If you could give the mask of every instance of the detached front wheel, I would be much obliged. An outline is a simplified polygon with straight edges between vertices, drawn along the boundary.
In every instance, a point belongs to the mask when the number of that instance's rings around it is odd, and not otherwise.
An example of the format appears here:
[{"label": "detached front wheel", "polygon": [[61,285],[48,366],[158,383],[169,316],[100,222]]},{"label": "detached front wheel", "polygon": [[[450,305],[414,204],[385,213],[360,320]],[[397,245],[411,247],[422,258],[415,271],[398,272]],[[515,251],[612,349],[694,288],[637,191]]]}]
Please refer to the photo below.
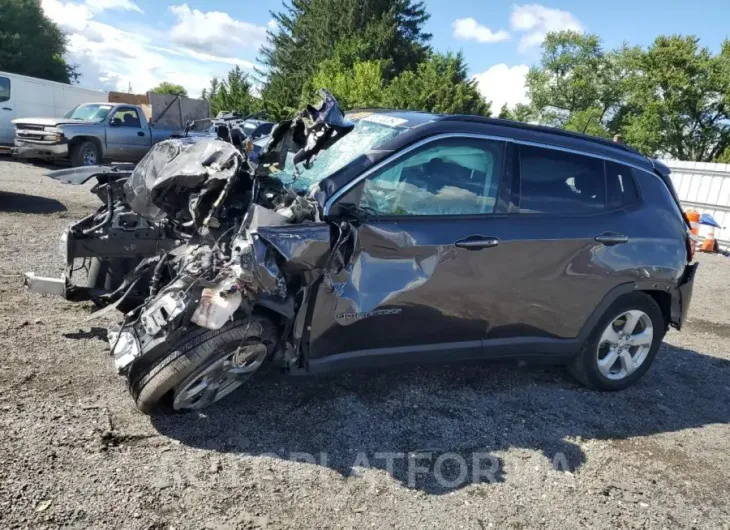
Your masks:
[{"label": "detached front wheel", "polygon": [[231,321],[219,330],[211,330],[195,327],[178,340],[158,362],[141,373],[132,367],[129,376],[129,387],[138,409],[149,415],[199,410],[225,397],[242,385],[254,373],[259,370],[272,353],[277,341],[277,328],[271,320],[262,316],[253,316],[249,319]]}]

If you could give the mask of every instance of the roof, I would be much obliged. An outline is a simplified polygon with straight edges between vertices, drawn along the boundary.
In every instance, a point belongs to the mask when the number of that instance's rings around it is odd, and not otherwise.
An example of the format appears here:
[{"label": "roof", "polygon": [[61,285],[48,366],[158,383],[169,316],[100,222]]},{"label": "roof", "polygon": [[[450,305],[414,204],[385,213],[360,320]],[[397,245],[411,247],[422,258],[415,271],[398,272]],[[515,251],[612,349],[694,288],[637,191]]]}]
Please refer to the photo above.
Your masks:
[{"label": "roof", "polygon": [[443,117],[443,115],[419,111],[405,110],[374,108],[366,108],[362,109],[354,109],[346,112],[344,116],[348,119],[359,119],[374,114],[391,116],[398,119],[403,120],[402,125],[408,128],[411,128],[424,123],[431,122]]},{"label": "roof", "polygon": [[511,127],[519,129],[549,134],[553,134],[580,140],[595,142],[611,147],[634,153],[639,152],[623,144],[607,140],[603,138],[552,127],[531,124],[509,120],[496,118],[489,118],[471,115],[440,115],[439,119],[446,121],[450,120],[483,123],[489,125],[496,125],[504,127]]},{"label": "roof", "polygon": [[448,124],[450,130],[454,127],[471,132],[483,132],[483,128],[491,129],[487,134],[504,135],[519,140],[529,142],[549,143],[563,148],[574,149],[612,157],[650,169],[654,168],[654,162],[637,151],[623,144],[610,141],[602,138],[551,127],[530,124],[509,120],[470,115],[448,115],[417,111],[373,108],[374,109],[355,109],[346,113],[346,118],[351,119],[363,118],[373,114],[393,117],[403,122],[399,125],[410,128],[430,123],[432,128],[437,123]]}]

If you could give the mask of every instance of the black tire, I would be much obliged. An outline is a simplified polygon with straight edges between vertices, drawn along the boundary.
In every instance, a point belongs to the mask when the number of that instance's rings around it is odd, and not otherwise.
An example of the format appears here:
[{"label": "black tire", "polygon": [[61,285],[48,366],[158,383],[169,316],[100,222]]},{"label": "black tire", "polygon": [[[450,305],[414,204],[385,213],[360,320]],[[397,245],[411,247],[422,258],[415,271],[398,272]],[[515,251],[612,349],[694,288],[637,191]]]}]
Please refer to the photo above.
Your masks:
[{"label": "black tire", "polygon": [[[99,165],[101,162],[101,154],[97,145],[91,141],[84,141],[72,145],[70,151],[70,159],[72,167],[77,167],[91,165]],[[96,164],[90,164],[86,163],[86,157],[87,153],[92,153]]]},{"label": "black tire", "polygon": [[254,315],[247,319],[240,319],[229,322],[221,330],[211,330],[195,327],[178,340],[156,363],[141,370],[135,370],[134,364],[128,376],[129,389],[139,410],[148,415],[168,414],[175,412],[173,405],[175,390],[194,373],[202,371],[243,341],[259,341],[267,346],[267,360],[271,357],[278,339],[277,326],[265,316]]},{"label": "black tire", "polygon": [[[579,353],[575,355],[568,367],[569,371],[576,379],[589,388],[605,391],[614,391],[626,389],[636,383],[648,370],[656,357],[666,330],[666,324],[662,311],[654,300],[648,295],[643,293],[632,293],[621,297],[613,303],[599,321],[584,344]],[[622,379],[618,380],[609,379],[599,372],[598,365],[598,343],[604,331],[610,323],[623,313],[631,310],[639,310],[644,312],[651,320],[653,328],[653,341],[649,352],[645,360],[633,373]]]},{"label": "black tire", "polygon": [[[108,292],[113,292],[120,286],[126,274],[133,270],[139,263],[141,259],[131,258],[120,258],[110,259],[92,258],[87,279],[87,287],[104,290]],[[150,288],[146,282],[138,292],[134,291],[127,296],[117,307],[119,311],[126,313],[134,309],[144,302],[145,295],[141,290],[145,288]],[[95,304],[101,308],[105,305],[94,299]],[[144,278],[140,281],[144,284]]]}]

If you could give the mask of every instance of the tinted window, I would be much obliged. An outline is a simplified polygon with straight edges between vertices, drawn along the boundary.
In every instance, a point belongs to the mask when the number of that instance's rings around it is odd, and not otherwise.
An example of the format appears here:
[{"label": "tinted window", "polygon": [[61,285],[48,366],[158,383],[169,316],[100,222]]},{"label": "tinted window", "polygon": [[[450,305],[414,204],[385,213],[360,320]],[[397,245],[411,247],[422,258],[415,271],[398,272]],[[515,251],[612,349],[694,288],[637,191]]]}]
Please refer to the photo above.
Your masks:
[{"label": "tinted window", "polygon": [[603,210],[606,202],[605,191],[604,164],[600,159],[550,149],[528,146],[520,146],[520,170],[521,178],[520,211],[524,213],[573,214],[591,213]]},{"label": "tinted window", "polygon": [[119,108],[115,113],[112,119],[112,123],[117,126],[140,128],[141,124],[137,110],[132,108]]},{"label": "tinted window", "polygon": [[11,83],[9,78],[4,77],[0,77],[0,102],[4,102],[9,100],[10,98]]},{"label": "tinted window", "polygon": [[607,188],[608,192],[608,203],[611,208],[624,206],[636,203],[639,198],[638,192],[634,177],[632,168],[616,163],[606,161]]},{"label": "tinted window", "polygon": [[259,126],[258,126],[256,130],[255,131],[255,136],[258,137],[270,134],[273,128],[274,123],[265,123]]},{"label": "tinted window", "polygon": [[407,154],[393,165],[371,176],[365,181],[360,206],[371,210],[380,215],[416,216],[439,215],[476,215],[494,213],[501,172],[504,149],[504,143],[483,140],[454,138],[432,143],[425,147]]}]

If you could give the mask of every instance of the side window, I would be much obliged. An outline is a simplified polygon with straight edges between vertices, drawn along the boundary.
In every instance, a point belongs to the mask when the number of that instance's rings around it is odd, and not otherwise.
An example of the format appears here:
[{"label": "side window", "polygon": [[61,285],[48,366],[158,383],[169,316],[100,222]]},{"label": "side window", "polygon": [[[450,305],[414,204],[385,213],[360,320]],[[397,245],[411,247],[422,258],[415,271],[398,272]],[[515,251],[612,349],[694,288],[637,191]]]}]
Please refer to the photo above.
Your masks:
[{"label": "side window", "polygon": [[616,208],[633,204],[639,201],[639,195],[632,168],[618,163],[606,161],[606,169],[608,200],[608,204],[610,208]]},{"label": "side window", "polygon": [[9,100],[11,95],[11,82],[9,78],[4,77],[0,77],[0,102],[4,102]]},{"label": "side window", "polygon": [[133,108],[126,108],[122,107],[117,110],[112,118],[112,124],[116,126],[140,128],[141,124],[137,110]]},{"label": "side window", "polygon": [[606,189],[603,160],[546,148],[527,146],[520,146],[520,172],[521,178],[520,213],[573,214],[582,214],[599,212],[605,208],[606,200]]},{"label": "side window", "polygon": [[505,144],[501,142],[464,138],[451,138],[429,144],[404,156],[393,165],[370,176],[364,183],[360,206],[379,215],[416,216],[451,215],[471,215],[490,214],[494,212],[502,168]]}]

